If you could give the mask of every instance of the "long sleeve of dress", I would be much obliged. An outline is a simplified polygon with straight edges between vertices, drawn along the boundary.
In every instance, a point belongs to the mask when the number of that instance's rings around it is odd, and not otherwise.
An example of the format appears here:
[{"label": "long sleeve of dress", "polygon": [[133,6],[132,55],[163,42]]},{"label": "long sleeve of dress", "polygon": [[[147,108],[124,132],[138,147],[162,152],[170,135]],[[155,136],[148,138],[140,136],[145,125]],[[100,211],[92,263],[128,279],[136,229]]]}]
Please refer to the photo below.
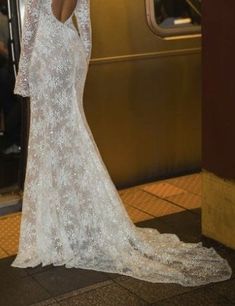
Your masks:
[{"label": "long sleeve of dress", "polygon": [[87,60],[89,61],[91,54],[91,45],[92,47],[91,35],[92,31],[91,30],[90,11],[90,0],[78,0],[78,4],[77,7],[75,11],[75,15],[77,19],[78,26],[80,35],[84,45],[87,56]]},{"label": "long sleeve of dress", "polygon": [[40,10],[39,8],[40,0],[27,0],[25,6],[24,22],[23,24],[21,44],[21,51],[19,63],[19,67],[14,90],[14,93],[20,95],[24,97],[30,96],[28,73],[34,42],[37,30]]}]

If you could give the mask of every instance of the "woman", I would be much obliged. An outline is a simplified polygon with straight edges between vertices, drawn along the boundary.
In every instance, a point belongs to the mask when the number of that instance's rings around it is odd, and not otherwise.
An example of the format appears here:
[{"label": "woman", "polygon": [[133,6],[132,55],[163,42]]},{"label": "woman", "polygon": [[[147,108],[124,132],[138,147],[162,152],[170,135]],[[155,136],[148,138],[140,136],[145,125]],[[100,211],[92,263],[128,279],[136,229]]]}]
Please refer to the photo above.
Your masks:
[{"label": "woman", "polygon": [[[123,274],[151,282],[179,283],[185,286],[192,286],[225,280],[231,277],[231,269],[226,261],[211,248],[204,248],[201,243],[183,243],[175,234],[161,234],[155,229],[136,227],[130,219],[103,162],[85,117],[83,106],[83,91],[91,50],[91,34],[89,0],[28,0],[26,7],[20,64],[14,93],[24,96],[30,96],[31,114],[28,154],[20,235],[19,251],[12,265],[21,268],[50,265],[62,265]],[[73,24],[72,19],[73,11],[77,19],[79,34]],[[60,7],[71,8],[63,11]]]}]

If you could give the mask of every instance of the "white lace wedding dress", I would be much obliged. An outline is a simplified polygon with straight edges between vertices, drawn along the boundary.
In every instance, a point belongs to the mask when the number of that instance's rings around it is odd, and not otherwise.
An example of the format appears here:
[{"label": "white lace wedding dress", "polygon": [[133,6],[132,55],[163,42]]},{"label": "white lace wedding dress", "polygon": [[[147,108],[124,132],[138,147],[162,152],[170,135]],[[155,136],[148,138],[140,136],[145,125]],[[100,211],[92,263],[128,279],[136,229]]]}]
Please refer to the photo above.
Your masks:
[{"label": "white lace wedding dress", "polygon": [[230,279],[232,271],[226,260],[220,257],[213,248],[202,247],[202,243],[184,243],[174,234],[160,234],[156,229],[146,228],[139,228],[132,223],[104,164],[86,120],[83,107],[83,92],[91,50],[91,36],[89,0],[78,0],[74,13],[77,18],[79,34],[73,24],[72,16],[64,23],[58,20],[53,13],[51,0],[28,0],[26,6],[20,63],[15,89],[15,93],[24,96],[30,96],[31,112],[27,167],[23,203],[19,248],[17,256],[11,265],[22,268],[53,264],[117,273],[152,282],[178,283],[184,286],[193,286]]}]

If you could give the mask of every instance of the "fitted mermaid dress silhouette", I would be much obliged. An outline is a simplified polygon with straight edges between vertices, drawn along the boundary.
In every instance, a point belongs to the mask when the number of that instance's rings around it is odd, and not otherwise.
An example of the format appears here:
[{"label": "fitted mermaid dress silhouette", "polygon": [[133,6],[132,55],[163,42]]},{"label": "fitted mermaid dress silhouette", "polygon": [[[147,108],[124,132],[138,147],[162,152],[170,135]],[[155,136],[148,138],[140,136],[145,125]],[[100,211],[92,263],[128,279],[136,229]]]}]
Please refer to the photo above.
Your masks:
[{"label": "fitted mermaid dress silhouette", "polygon": [[151,282],[176,283],[186,286],[195,286],[230,279],[232,271],[226,260],[219,256],[213,248],[206,248],[200,243],[184,243],[175,234],[161,233],[156,229],[137,227],[130,219],[105,166],[85,117],[83,106],[83,92],[91,50],[90,0],[78,0],[74,12],[77,19],[78,32],[72,21],[72,16],[63,23],[54,16],[52,8],[52,0],[28,0],[26,5],[23,30],[21,55],[14,93],[24,96],[30,96],[30,127],[27,162],[18,253],[11,265],[18,268],[34,267],[40,264],[80,268],[118,273]]}]

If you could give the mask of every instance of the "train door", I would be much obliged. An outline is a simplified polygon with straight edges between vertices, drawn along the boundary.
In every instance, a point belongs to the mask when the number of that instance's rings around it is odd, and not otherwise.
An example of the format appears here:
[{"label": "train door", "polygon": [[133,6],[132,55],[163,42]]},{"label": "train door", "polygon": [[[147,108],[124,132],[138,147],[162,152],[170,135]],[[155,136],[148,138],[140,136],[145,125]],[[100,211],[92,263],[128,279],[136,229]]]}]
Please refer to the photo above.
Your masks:
[{"label": "train door", "polygon": [[21,15],[23,5],[23,1],[13,0],[1,0],[0,3],[0,215],[20,209],[21,195],[21,191],[23,186],[26,156],[25,147],[28,118],[27,112],[28,104],[26,100],[17,96],[13,93],[18,64],[20,49]]}]

